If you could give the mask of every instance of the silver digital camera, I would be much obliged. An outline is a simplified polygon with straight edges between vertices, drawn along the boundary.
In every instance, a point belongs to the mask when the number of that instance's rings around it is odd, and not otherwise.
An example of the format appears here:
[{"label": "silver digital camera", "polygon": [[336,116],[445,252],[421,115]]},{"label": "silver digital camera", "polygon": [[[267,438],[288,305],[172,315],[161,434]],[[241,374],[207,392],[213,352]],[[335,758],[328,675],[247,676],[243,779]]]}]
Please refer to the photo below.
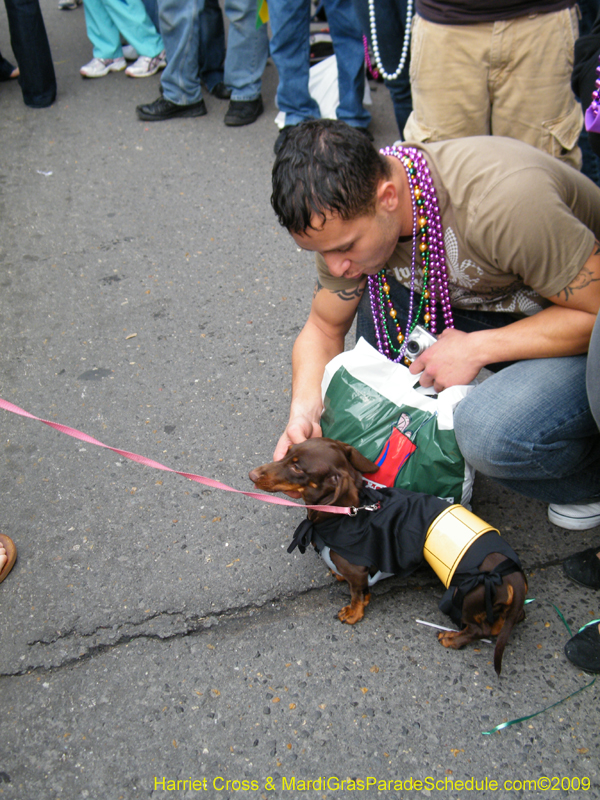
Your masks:
[{"label": "silver digital camera", "polygon": [[405,358],[411,363],[422,354],[422,352],[437,341],[436,337],[419,325],[416,325],[408,337],[405,353]]}]

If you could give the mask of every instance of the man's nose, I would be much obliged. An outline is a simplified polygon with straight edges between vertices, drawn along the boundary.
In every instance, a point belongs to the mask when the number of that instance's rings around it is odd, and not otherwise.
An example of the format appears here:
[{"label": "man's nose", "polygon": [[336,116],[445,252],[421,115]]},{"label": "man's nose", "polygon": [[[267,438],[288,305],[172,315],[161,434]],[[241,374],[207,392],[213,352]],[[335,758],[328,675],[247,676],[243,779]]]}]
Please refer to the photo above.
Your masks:
[{"label": "man's nose", "polygon": [[327,267],[332,276],[337,277],[343,277],[348,269],[351,267],[351,261],[344,254],[327,254],[324,258]]}]

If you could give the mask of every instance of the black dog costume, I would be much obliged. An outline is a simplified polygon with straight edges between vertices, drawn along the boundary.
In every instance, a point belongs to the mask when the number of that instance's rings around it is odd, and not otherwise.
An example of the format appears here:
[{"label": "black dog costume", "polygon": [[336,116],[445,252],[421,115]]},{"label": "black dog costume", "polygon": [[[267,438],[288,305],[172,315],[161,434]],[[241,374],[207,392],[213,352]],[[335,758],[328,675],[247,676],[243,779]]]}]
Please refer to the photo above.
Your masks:
[{"label": "black dog costume", "polygon": [[[396,487],[374,490],[364,485],[360,493],[360,508],[355,516],[333,516],[316,523],[306,519],[298,526],[288,550],[290,554],[297,546],[302,554],[311,542],[321,554],[326,546],[338,553],[352,563],[368,567],[371,577],[379,572],[404,577],[415,571],[424,561],[424,549],[429,534],[439,516],[453,507],[448,502],[427,494],[413,492]],[[487,622],[494,622],[492,609],[497,586],[501,584],[503,576],[522,569],[518,556],[496,530],[487,526],[465,551],[454,570],[450,583],[439,605],[440,610],[447,613],[459,628],[462,623],[462,609],[465,596],[480,584],[484,583]],[[489,572],[480,572],[479,567],[489,553],[499,553],[506,556],[505,561]]]}]

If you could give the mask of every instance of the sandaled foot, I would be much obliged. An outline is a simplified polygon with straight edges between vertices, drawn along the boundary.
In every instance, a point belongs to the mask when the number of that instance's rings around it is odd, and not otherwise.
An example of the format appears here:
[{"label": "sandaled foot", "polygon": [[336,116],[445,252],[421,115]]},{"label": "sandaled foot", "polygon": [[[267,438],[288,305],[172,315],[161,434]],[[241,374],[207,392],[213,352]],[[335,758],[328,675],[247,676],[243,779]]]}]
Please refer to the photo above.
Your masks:
[{"label": "sandaled foot", "polygon": [[4,58],[0,54],[0,81],[8,81],[16,78],[20,76],[19,68],[14,66],[11,62]]},{"label": "sandaled foot", "polygon": [[0,583],[7,577],[15,563],[17,556],[17,552],[16,547],[11,539],[7,536],[3,534],[0,534]]}]

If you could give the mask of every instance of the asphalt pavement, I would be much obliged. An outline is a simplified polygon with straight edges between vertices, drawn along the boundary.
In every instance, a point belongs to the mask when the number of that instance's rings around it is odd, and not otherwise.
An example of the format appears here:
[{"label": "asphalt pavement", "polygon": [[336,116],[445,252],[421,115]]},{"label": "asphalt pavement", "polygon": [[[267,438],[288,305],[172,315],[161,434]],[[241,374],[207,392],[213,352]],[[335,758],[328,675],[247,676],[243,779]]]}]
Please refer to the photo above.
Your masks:
[{"label": "asphalt pavement", "polygon": [[[523,558],[534,599],[506,648],[502,678],[495,675],[488,644],[447,652],[417,619],[448,625],[437,606],[443,588],[429,569],[376,585],[364,621],[351,628],[335,617],[349,594],[314,553],[287,555],[286,547],[304,512],[267,505],[134,463],[115,452],[67,436],[37,421],[2,411],[1,529],[18,545],[18,562],[0,589],[0,798],[23,800],[139,800],[150,798],[467,798],[600,797],[598,683],[569,664],[562,651],[569,636],[557,608],[574,631],[600,614],[598,595],[568,582],[559,565],[566,555],[597,543],[597,532],[564,532],[548,522],[544,506],[477,477],[473,510],[501,531]],[[292,344],[306,317],[314,283],[314,264],[279,227],[269,203],[277,76],[272,64],[265,70],[263,94],[266,111],[254,125],[235,129],[222,124],[227,103],[206,95],[207,117],[154,123],[138,122],[134,106],[158,97],[159,78],[129,79],[122,73],[85,81],[77,70],[92,57],[81,9],[59,13],[55,0],[41,0],[58,77],[58,99],[49,110],[28,109],[15,82],[0,84],[0,396],[40,418],[77,428],[111,447],[143,455],[176,471],[197,473],[249,491],[248,470],[270,459],[289,410]],[[372,85],[372,132],[379,147],[397,138],[391,103],[385,87]],[[12,58],[4,8],[0,12],[0,50]],[[495,727],[550,708],[491,734]]]}]

